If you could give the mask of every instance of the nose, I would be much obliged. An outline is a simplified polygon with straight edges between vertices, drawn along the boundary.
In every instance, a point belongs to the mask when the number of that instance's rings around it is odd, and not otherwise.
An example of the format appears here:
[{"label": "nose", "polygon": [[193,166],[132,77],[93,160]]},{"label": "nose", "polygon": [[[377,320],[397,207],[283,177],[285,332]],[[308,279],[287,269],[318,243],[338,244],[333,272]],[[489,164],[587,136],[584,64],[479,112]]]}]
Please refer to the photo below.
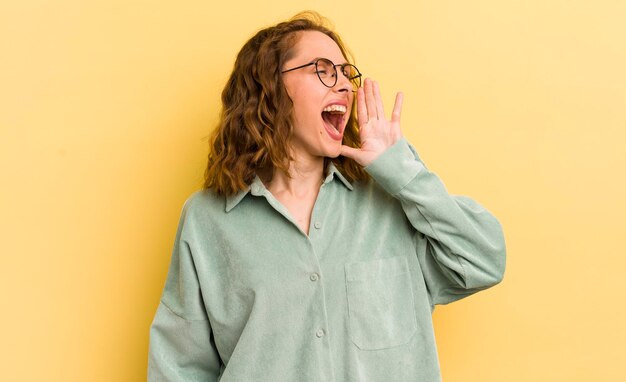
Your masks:
[{"label": "nose", "polygon": [[352,89],[352,84],[351,82],[343,72],[340,67],[335,67],[337,75],[337,81],[334,87],[335,91],[342,92],[350,92]]}]

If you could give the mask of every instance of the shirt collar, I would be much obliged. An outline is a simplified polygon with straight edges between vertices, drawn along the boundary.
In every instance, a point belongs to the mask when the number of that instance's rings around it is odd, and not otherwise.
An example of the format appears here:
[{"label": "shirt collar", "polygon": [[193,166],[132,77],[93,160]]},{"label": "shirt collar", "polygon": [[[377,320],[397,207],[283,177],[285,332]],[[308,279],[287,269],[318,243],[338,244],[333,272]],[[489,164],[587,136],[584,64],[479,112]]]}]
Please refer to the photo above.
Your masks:
[{"label": "shirt collar", "polygon": [[347,188],[351,191],[353,190],[353,186],[352,185],[343,175],[337,168],[333,162],[330,162],[330,163],[328,167],[328,174],[323,183],[326,184],[333,180],[334,177],[336,176],[344,185]]},{"label": "shirt collar", "polygon": [[[258,176],[255,176],[251,184],[244,189],[235,194],[226,197],[225,211],[228,212],[237,206],[244,198],[249,193],[255,196],[260,196],[268,192],[264,185]],[[328,174],[322,184],[329,184],[336,176],[344,186],[351,191],[353,190],[353,186],[343,175],[337,168],[333,162],[330,162],[328,169]]]}]

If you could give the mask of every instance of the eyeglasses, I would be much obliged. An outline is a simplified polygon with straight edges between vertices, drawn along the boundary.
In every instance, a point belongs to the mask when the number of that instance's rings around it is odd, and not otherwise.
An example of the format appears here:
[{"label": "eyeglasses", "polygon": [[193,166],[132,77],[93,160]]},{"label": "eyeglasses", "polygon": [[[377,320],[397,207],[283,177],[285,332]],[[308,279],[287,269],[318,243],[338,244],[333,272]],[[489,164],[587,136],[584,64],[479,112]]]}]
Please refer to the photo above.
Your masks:
[{"label": "eyeglasses", "polygon": [[352,91],[356,92],[361,85],[361,79],[362,75],[354,65],[348,63],[340,64],[335,64],[327,58],[319,58],[314,61],[300,66],[285,70],[280,73],[284,73],[310,66],[315,64],[315,70],[318,77],[324,86],[331,88],[335,86],[338,80],[337,71],[337,67],[340,67],[342,73],[352,84]]}]

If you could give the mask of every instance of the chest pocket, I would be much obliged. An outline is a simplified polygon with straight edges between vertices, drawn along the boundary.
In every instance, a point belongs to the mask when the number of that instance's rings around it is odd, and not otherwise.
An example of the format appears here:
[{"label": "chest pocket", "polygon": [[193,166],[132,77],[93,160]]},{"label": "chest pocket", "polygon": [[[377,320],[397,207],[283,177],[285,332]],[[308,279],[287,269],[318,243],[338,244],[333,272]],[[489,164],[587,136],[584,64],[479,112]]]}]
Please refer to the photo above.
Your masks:
[{"label": "chest pocket", "polygon": [[417,330],[417,326],[411,280],[407,260],[403,255],[395,257],[345,264],[345,271],[348,305],[350,337],[354,344],[362,350],[373,350],[394,347],[407,343]]}]

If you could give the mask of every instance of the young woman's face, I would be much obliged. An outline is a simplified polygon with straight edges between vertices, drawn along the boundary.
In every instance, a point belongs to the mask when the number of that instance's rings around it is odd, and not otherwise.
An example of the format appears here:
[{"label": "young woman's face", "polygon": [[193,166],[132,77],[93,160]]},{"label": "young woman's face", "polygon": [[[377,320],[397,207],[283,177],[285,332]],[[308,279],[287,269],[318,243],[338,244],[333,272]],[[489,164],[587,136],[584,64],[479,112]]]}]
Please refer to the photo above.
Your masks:
[{"label": "young woman's face", "polygon": [[[328,157],[334,158],[340,155],[343,135],[351,111],[353,100],[352,83],[342,74],[341,69],[337,66],[337,83],[331,88],[324,85],[317,76],[315,64],[306,67],[292,71],[283,74],[283,79],[287,92],[293,103],[293,117],[294,127],[291,142],[292,153],[297,160],[313,160]],[[299,40],[292,49],[296,53],[285,64],[282,70],[286,70],[312,62],[319,58],[327,58],[335,64],[342,64],[347,62],[338,46],[329,36],[317,31],[305,31],[299,33]]]}]

